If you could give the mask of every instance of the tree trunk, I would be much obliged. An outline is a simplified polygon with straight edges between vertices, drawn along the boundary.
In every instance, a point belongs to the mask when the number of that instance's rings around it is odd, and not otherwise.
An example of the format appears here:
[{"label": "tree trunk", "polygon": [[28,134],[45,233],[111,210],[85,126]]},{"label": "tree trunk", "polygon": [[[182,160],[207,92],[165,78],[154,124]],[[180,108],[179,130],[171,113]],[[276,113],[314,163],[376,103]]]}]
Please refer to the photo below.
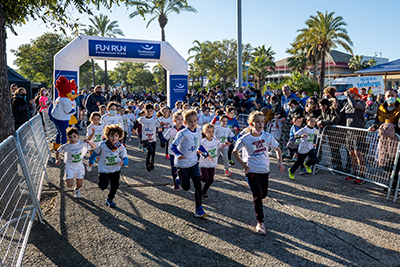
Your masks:
[{"label": "tree trunk", "polygon": [[93,81],[93,86],[95,87],[96,86],[95,77],[95,64],[93,59],[91,60],[92,62],[92,67]]},{"label": "tree trunk", "polygon": [[201,88],[204,88],[204,84],[203,86],[204,82],[204,77],[202,74],[201,79]]},{"label": "tree trunk", "polygon": [[314,64],[313,65],[313,80],[317,81],[317,63],[316,63]]},{"label": "tree trunk", "polygon": [[108,83],[107,68],[107,62],[105,59],[104,63],[105,69],[104,77],[105,81],[104,79],[105,86],[105,90],[108,90]]},{"label": "tree trunk", "polygon": [[8,81],[7,59],[6,54],[6,37],[5,16],[4,11],[0,6],[0,103],[1,107],[0,112],[0,142],[6,139],[8,136],[13,135],[15,130],[14,125],[14,121],[11,106],[11,100]]},{"label": "tree trunk", "polygon": [[322,94],[324,87],[325,71],[325,51],[323,50],[321,58],[321,66],[319,82],[320,88],[320,95]]}]

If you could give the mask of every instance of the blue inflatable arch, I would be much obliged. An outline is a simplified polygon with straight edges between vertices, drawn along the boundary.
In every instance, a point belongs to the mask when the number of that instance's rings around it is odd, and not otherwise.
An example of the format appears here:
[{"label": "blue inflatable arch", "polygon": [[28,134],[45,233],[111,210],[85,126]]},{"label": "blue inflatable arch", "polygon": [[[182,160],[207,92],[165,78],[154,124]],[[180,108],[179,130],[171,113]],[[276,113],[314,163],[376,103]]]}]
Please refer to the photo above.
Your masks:
[{"label": "blue inflatable arch", "polygon": [[168,42],[141,40],[137,40],[121,38],[114,38],[90,36],[79,36],[71,42],[54,56],[54,82],[60,76],[64,76],[69,79],[75,79],[77,84],[79,84],[79,67],[89,59],[123,61],[148,62],[160,63],[167,71],[167,91],[168,105],[173,108],[176,101],[180,100],[184,100],[188,90],[188,65],[186,61]]}]

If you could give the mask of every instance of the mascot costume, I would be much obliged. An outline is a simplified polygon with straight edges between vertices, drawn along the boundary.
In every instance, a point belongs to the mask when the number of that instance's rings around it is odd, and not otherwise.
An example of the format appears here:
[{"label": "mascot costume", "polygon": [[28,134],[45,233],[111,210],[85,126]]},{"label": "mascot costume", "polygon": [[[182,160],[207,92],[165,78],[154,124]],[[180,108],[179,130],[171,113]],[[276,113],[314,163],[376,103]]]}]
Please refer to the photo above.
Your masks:
[{"label": "mascot costume", "polygon": [[72,94],[77,91],[77,87],[74,80],[69,81],[66,77],[60,76],[56,82],[55,88],[57,89],[59,96],[49,108],[49,115],[50,119],[55,125],[57,129],[57,133],[55,141],[53,144],[53,149],[56,150],[63,144],[67,143],[66,129],[71,125],[77,124],[77,120],[74,115],[76,112],[76,103],[74,99],[79,96],[78,94],[74,95]]}]

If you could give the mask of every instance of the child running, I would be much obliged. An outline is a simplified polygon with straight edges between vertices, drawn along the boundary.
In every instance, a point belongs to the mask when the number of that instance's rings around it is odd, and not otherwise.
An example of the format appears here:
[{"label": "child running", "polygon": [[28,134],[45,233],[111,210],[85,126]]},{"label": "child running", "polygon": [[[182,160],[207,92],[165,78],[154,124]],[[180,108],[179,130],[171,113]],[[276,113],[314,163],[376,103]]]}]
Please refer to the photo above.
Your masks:
[{"label": "child running", "polygon": [[105,126],[114,124],[118,125],[122,127],[123,125],[122,119],[120,115],[121,114],[117,114],[118,104],[117,102],[110,102],[107,106],[108,113],[102,116],[101,121],[100,123],[104,125],[105,128]]},{"label": "child running", "polygon": [[136,121],[142,125],[142,134],[143,146],[147,148],[147,154],[146,163],[145,167],[147,172],[151,172],[154,168],[154,161],[156,149],[157,133],[157,127],[160,127],[160,123],[159,123],[157,118],[153,116],[154,112],[154,108],[152,104],[147,104],[145,108],[146,110],[145,117],[141,117]]},{"label": "child running", "polygon": [[199,126],[202,127],[207,124],[212,122],[212,118],[210,114],[210,108],[208,107],[203,107],[202,109],[202,113],[199,118]]},{"label": "child running", "polygon": [[[128,106],[127,111],[128,109],[128,114],[126,114],[128,118],[129,124],[127,132],[128,136],[128,142],[131,142],[132,140],[131,138],[133,126],[135,121],[136,120],[135,115],[133,112],[133,108],[132,106]],[[133,102],[131,101],[130,101],[131,103]]]},{"label": "child running", "polygon": [[[312,173],[311,166],[317,164],[319,160],[316,154],[315,149],[316,144],[314,144],[314,138],[318,129],[315,128],[316,118],[310,115],[307,120],[307,125],[295,133],[295,138],[301,138],[298,150],[298,157],[296,161],[291,168],[288,169],[290,179],[294,179],[294,174],[298,167],[304,164],[305,168],[308,173]],[[308,155],[310,161],[304,162]]]},{"label": "child running", "polygon": [[121,107],[120,110],[120,115],[122,120],[122,124],[121,127],[123,128],[124,132],[124,136],[122,140],[122,144],[126,147],[126,139],[128,132],[130,124],[130,119],[128,115],[127,110]]},{"label": "child running", "polygon": [[[226,109],[226,113],[228,120],[227,125],[228,129],[229,127],[233,133],[238,133],[239,131],[239,124],[236,118],[236,109],[232,106],[227,106]],[[229,147],[228,152],[228,157],[230,167],[236,165],[232,159],[232,153],[234,146],[232,143]]]},{"label": "child running", "polygon": [[[168,107],[163,107],[160,111],[160,115],[162,115],[159,120],[159,122],[162,127],[163,132],[165,132],[170,129],[173,125],[173,120],[170,115],[170,111]],[[166,144],[166,152],[165,159],[169,160],[170,159],[169,152],[170,151],[169,144],[169,139],[167,139],[167,141],[164,145],[161,141],[161,147],[164,148]]]},{"label": "child running", "polygon": [[[176,136],[179,131],[185,128],[183,125],[183,116],[181,111],[177,111],[179,112],[174,113],[173,118],[174,127],[169,129],[165,132],[163,134],[163,129],[159,127],[158,134],[161,145],[168,143],[171,139],[171,142],[173,142]],[[177,172],[177,168],[176,168],[174,163],[175,159],[175,155],[172,151],[170,147],[168,145],[168,150],[171,167],[171,173],[173,178],[173,182],[174,190],[178,190],[180,189],[178,185],[176,184]]]},{"label": "child running", "polygon": [[[221,125],[220,126],[216,126],[215,130],[215,134],[216,138],[220,141],[221,145],[227,142],[229,137],[230,138],[236,141],[236,138],[231,129],[227,127],[228,120],[228,116],[226,115],[221,115],[220,117],[220,121]],[[225,169],[225,176],[230,176],[233,174],[229,171],[230,163],[229,165],[228,154],[228,149],[230,148],[224,148],[219,150],[219,154],[221,154],[222,155]]]},{"label": "child running", "polygon": [[[87,127],[87,139],[94,143],[97,146],[95,147],[99,146],[103,139],[103,135],[104,125],[100,124],[101,116],[99,112],[93,112],[90,117],[91,124]],[[89,149],[90,155],[92,155],[93,151],[93,150]]]},{"label": "child running", "polygon": [[79,132],[77,128],[73,127],[69,127],[66,131],[67,138],[69,142],[60,146],[56,153],[56,164],[60,166],[60,154],[64,154],[65,172],[66,176],[65,177],[67,187],[72,187],[74,183],[74,176],[76,180],[76,185],[74,190],[76,198],[81,198],[81,194],[80,189],[82,185],[85,172],[84,166],[82,161],[89,148],[95,149],[96,145],[92,143],[87,139],[83,141],[79,141]]},{"label": "child running", "polygon": [[197,112],[193,110],[184,113],[184,120],[187,127],[179,132],[171,146],[171,150],[176,154],[175,161],[175,165],[178,169],[179,178],[175,179],[177,184],[181,183],[183,190],[188,191],[190,188],[190,179],[192,179],[195,190],[195,200],[196,206],[195,217],[206,217],[207,213],[203,210],[202,203],[202,197],[201,178],[198,161],[197,151],[199,150],[203,155],[208,156],[209,154],[201,144],[200,146],[201,134],[200,129],[197,128]]},{"label": "child running", "polygon": [[214,180],[215,168],[217,167],[219,150],[232,145],[228,142],[222,143],[216,138],[214,138],[214,133],[215,127],[211,124],[204,125],[202,130],[202,134],[204,138],[202,139],[201,144],[210,154],[210,158],[200,157],[199,162],[201,173],[201,180],[205,183],[203,187],[202,192],[203,199],[208,199],[208,195],[207,192],[209,188],[212,184]]},{"label": "child running", "polygon": [[[251,128],[250,132],[241,137],[236,143],[233,153],[239,163],[245,171],[247,180],[250,188],[253,194],[253,200],[257,223],[256,229],[257,233],[264,235],[266,234],[262,201],[267,196],[268,190],[268,181],[270,170],[270,165],[268,153],[269,146],[270,147],[275,150],[277,155],[278,165],[280,173],[284,171],[284,166],[282,162],[282,154],[278,143],[269,133],[263,132],[264,126],[264,117],[262,112],[254,111],[249,115],[248,122]],[[240,157],[239,153],[242,149],[243,154],[243,158]]]},{"label": "child running", "polygon": [[120,170],[122,166],[126,166],[129,162],[126,149],[120,142],[123,137],[124,133],[123,129],[117,125],[107,125],[104,130],[104,136],[106,137],[106,141],[104,141],[96,148],[92,154],[89,159],[89,166],[92,167],[95,161],[96,157],[100,156],[99,157],[98,169],[99,175],[99,182],[98,184],[100,189],[103,190],[107,189],[109,183],[111,187],[108,196],[106,200],[106,205],[112,208],[117,207],[113,200],[119,186]]}]

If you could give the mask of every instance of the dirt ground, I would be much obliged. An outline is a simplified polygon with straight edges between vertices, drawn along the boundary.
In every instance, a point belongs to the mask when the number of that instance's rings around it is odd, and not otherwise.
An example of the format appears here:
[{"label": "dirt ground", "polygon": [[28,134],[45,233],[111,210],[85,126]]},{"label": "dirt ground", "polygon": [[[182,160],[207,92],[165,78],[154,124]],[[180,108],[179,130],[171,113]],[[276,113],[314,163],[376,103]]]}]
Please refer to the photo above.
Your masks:
[{"label": "dirt ground", "polygon": [[206,219],[195,218],[193,214],[195,209],[193,189],[187,191],[173,191],[169,160],[164,159],[165,151],[158,146],[154,171],[149,173],[144,170],[145,153],[138,149],[138,138],[127,145],[130,163],[122,169],[123,176],[115,200],[118,208],[112,209],[104,205],[108,190],[102,191],[97,187],[98,176],[96,167],[85,175],[81,199],[75,199],[73,191],[65,186],[63,167],[49,162],[48,172],[50,183],[44,185],[41,203],[46,220],[41,224],[36,221],[33,227],[23,262],[24,266],[318,266],[400,266],[400,233],[399,212],[400,204],[387,201],[381,188],[371,184],[358,185],[344,181],[343,177],[320,170],[316,175],[296,175],[295,180],[289,180],[286,169],[293,163],[285,161],[285,172],[279,174],[275,159],[271,159],[270,190],[264,204],[265,219],[267,230],[267,236],[257,235],[254,230],[256,223],[251,194],[242,171],[236,166],[230,169],[234,174],[230,177],[224,177],[222,165],[218,166],[214,183],[209,191],[209,199],[203,202],[205,210],[209,215]]}]

